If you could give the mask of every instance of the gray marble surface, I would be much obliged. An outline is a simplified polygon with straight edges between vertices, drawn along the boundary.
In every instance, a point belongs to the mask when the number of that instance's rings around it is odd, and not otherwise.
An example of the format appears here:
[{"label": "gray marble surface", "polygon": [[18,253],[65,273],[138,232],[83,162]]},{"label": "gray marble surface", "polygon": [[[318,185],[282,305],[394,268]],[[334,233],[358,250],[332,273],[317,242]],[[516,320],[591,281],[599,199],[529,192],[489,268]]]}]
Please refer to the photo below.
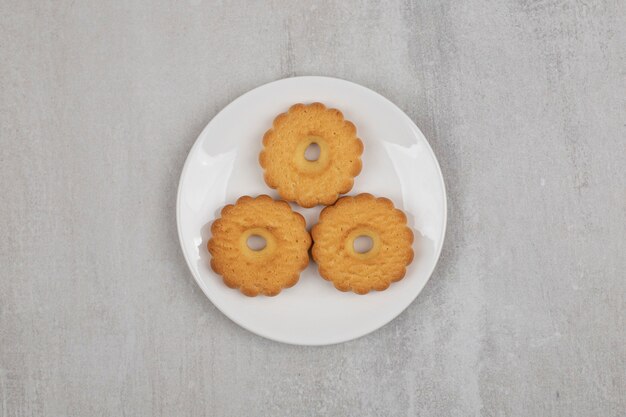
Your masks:
[{"label": "gray marble surface", "polygon": [[[626,3],[622,1],[515,1],[329,2],[87,1],[2,1],[0,8],[0,416],[416,416],[625,416],[626,409]],[[377,332],[349,343],[321,348],[297,347],[264,340],[234,325],[205,298],[187,269],[177,241],[174,206],[178,179],[187,152],[204,125],[233,98],[262,83],[295,75],[328,75],[352,80],[380,92],[399,105],[423,129],[441,163],[449,193],[449,228],[441,262],[424,291],[401,316]]]}]

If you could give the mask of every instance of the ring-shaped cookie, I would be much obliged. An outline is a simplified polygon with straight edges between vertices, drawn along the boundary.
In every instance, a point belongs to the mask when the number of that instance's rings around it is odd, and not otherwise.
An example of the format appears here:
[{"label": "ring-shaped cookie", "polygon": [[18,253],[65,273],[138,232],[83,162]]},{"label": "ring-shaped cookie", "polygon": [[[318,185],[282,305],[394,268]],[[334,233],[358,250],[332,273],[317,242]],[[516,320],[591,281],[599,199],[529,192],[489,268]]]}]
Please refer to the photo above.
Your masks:
[{"label": "ring-shaped cookie", "polygon": [[[263,140],[263,149],[259,157],[260,164],[264,170],[264,179],[268,186],[277,190],[283,199],[294,202],[304,207],[311,207],[319,204],[328,205],[333,204],[341,194],[348,192],[353,186],[355,176],[360,173],[362,166],[360,158],[363,152],[363,144],[357,136],[355,125],[344,119],[343,114],[338,109],[330,109],[320,103],[313,103],[309,105],[295,104],[285,113],[281,114],[274,119],[272,128],[265,133]],[[308,160],[305,156],[306,149],[312,144],[318,144],[320,152],[317,160]]]},{"label": "ring-shaped cookie", "polygon": [[[365,294],[372,290],[381,291],[388,288],[390,284],[403,278],[406,272],[406,268],[413,260],[413,233],[407,225],[406,215],[394,206],[390,200],[385,198],[376,198],[370,194],[360,194],[355,197],[342,197],[332,206],[327,207],[321,212],[318,223],[313,227],[311,233],[313,240],[312,255],[323,278],[332,282],[336,288],[342,291],[352,291],[359,294]],[[357,252],[354,247],[354,241],[361,236],[368,236],[372,241],[372,248],[364,253]]]},{"label": "ring-shaped cookie", "polygon": [[[238,288],[244,295],[253,296],[260,294],[271,296],[277,295],[284,288],[291,287],[297,283],[301,271],[307,267],[309,261],[308,250],[311,244],[311,238],[306,229],[306,222],[300,214],[293,211],[286,201],[276,201],[265,194],[255,198],[244,196],[238,199],[235,205],[226,205],[221,212],[221,217],[214,222],[211,227],[212,236],[207,245],[211,256],[211,268],[222,277],[226,285],[232,288]],[[258,236],[265,240],[265,247],[259,250],[250,249],[247,239],[252,236]]]}]

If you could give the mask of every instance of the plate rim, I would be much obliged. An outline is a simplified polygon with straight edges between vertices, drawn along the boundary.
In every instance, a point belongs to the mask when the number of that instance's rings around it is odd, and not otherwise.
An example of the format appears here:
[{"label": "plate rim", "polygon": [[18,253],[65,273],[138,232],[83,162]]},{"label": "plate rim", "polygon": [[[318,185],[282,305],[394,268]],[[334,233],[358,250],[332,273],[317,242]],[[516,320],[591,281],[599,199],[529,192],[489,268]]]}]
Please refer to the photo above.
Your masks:
[{"label": "plate rim", "polygon": [[[447,194],[444,177],[438,160],[428,140],[416,123],[399,107],[386,97],[374,90],[354,82],[335,77],[311,75],[288,77],[275,80],[262,84],[243,93],[231,101],[212,117],[197,137],[188,152],[178,182],[176,204],[176,224],[180,247],[188,269],[199,287],[215,308],[219,310],[221,314],[239,326],[256,335],[276,342],[299,346],[328,346],[343,343],[361,338],[382,328],[401,315],[417,298],[431,278],[439,262],[445,241],[448,219]],[[356,336],[348,336],[332,342],[306,343],[295,342],[291,340],[287,340],[260,332],[254,329],[225,313],[213,300],[208,289],[194,271],[192,267],[189,255],[186,251],[182,235],[181,220],[181,197],[183,182],[189,168],[192,154],[201,143],[201,139],[213,121],[248,94],[269,85],[295,79],[304,80],[327,80],[349,84],[354,87],[364,89],[386,102],[389,106],[422,135],[439,174],[439,179],[443,195],[443,226],[441,230],[441,244],[436,253],[434,262],[427,274],[427,279],[411,300],[396,314],[388,320],[378,326]]]}]

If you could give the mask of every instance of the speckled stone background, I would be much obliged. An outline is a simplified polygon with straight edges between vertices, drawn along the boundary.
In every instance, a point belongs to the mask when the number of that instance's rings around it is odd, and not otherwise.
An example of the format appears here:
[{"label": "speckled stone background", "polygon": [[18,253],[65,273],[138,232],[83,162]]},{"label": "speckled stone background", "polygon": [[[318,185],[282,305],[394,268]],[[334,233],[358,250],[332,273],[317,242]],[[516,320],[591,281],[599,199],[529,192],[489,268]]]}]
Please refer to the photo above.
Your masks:
[{"label": "speckled stone background", "polygon": [[[499,1],[344,2],[74,1],[3,1],[0,7],[0,416],[622,416],[626,411],[626,5],[625,1]],[[349,343],[321,348],[296,347],[268,341],[239,328],[211,305],[188,272],[177,241],[174,197],[185,156],[202,128],[226,103],[259,84],[294,75],[326,75],[349,79],[380,92],[399,105],[424,131],[441,163],[449,192],[449,228],[441,262],[422,294],[399,318],[375,333]]]}]

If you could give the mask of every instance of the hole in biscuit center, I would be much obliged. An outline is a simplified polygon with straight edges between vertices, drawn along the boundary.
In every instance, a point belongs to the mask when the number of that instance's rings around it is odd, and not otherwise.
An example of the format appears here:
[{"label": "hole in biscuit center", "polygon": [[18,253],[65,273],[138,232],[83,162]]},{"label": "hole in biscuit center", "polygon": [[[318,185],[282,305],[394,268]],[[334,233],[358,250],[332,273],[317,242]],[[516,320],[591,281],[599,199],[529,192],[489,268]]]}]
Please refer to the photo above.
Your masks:
[{"label": "hole in biscuit center", "polygon": [[354,239],[353,244],[353,248],[355,252],[363,254],[369,252],[373,247],[373,241],[371,237],[364,235],[360,235]]},{"label": "hole in biscuit center", "polygon": [[320,158],[320,154],[321,150],[319,144],[313,142],[306,148],[304,154],[304,158],[308,161],[312,162],[316,161]]},{"label": "hole in biscuit center", "polygon": [[255,251],[260,251],[264,249],[266,247],[267,243],[266,239],[261,236],[255,234],[251,234],[248,238],[246,242],[249,249]]}]

